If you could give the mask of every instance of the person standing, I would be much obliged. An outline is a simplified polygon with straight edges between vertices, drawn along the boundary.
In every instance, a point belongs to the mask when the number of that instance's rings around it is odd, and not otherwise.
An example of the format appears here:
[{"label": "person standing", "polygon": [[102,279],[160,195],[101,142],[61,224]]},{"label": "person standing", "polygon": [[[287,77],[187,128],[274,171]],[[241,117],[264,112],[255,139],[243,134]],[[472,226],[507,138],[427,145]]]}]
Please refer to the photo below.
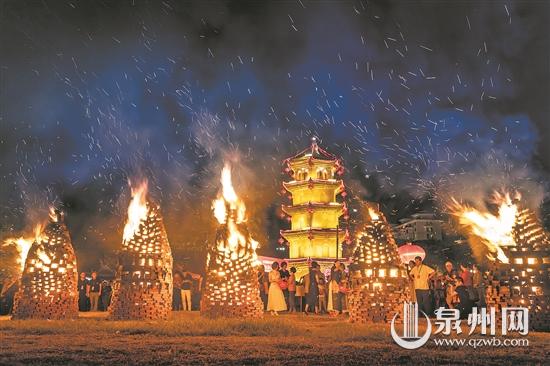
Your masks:
[{"label": "person standing", "polygon": [[459,277],[456,282],[456,288],[455,290],[457,294],[459,300],[457,304],[456,303],[456,307],[460,312],[460,318],[463,319],[467,318],[468,314],[470,314],[472,310],[473,304],[472,300],[470,298],[470,294],[468,290],[467,286],[464,285],[463,278]]},{"label": "person standing", "polygon": [[92,276],[90,280],[87,285],[87,293],[90,300],[90,311],[94,312],[98,311],[99,298],[101,293],[102,285],[97,276],[97,272],[92,272],[91,276]]},{"label": "person standing", "polygon": [[183,311],[192,311],[192,293],[193,277],[186,269],[183,273],[181,289],[181,294]]},{"label": "person standing", "polygon": [[289,312],[292,312],[291,313],[296,311],[295,303],[296,287],[296,277],[295,279],[296,268],[291,266],[290,271],[290,275],[288,281],[289,303]]},{"label": "person standing", "polygon": [[415,266],[410,272],[410,276],[414,283],[415,292],[419,309],[429,316],[431,314],[429,292],[429,282],[435,273],[435,272],[430,266],[424,265],[420,256],[415,256]]},{"label": "person standing", "polygon": [[110,281],[104,280],[102,282],[102,289],[100,297],[101,303],[101,311],[107,311],[111,301],[112,291],[112,287]]},{"label": "person standing", "polygon": [[348,302],[348,297],[347,295],[349,291],[350,283],[349,275],[345,270],[346,268],[344,263],[340,263],[340,267],[342,275],[339,287],[339,294],[340,299],[339,301],[341,308],[340,314],[341,314],[348,311],[347,300]]},{"label": "person standing", "polygon": [[327,286],[325,277],[320,273],[318,277],[317,276],[318,283],[319,295],[318,308],[319,313],[322,314],[327,312],[327,295],[326,297],[327,291]]},{"label": "person standing", "polygon": [[476,294],[474,292],[472,281],[472,273],[466,264],[460,264],[460,273],[459,275],[462,280],[463,284],[466,288],[468,292],[471,302],[472,302],[477,299],[476,298]]},{"label": "person standing", "polygon": [[410,276],[410,271],[415,267],[415,263],[414,260],[410,260],[408,265],[407,268],[407,272],[409,276],[409,288],[411,295],[411,301],[416,302],[416,297],[414,285],[414,281]]},{"label": "person standing", "polygon": [[284,260],[280,265],[280,269],[279,271],[281,279],[279,285],[284,295],[287,308],[289,308],[289,296],[288,281],[290,277],[290,273],[287,269],[287,264]]},{"label": "person standing", "polygon": [[455,270],[452,261],[445,261],[445,269],[443,275],[445,285],[446,297],[446,303],[448,308],[454,308],[453,304],[457,302],[457,295],[455,290],[456,286],[456,281],[459,276],[457,271]]},{"label": "person standing", "polygon": [[78,289],[79,299],[78,301],[79,311],[84,312],[89,310],[89,301],[88,292],[87,288],[88,282],[86,278],[86,272],[81,272],[80,275],[78,282]]},{"label": "person standing", "polygon": [[483,281],[483,275],[476,264],[473,264],[472,269],[472,284],[474,291],[476,295],[477,304],[479,309],[486,307],[486,303],[485,288]]},{"label": "person standing", "polygon": [[264,310],[265,311],[267,307],[269,284],[263,263],[258,266],[257,277],[260,294],[261,299],[263,304]]},{"label": "person standing", "polygon": [[179,272],[175,272],[173,276],[173,288],[172,309],[174,311],[178,311],[182,310],[182,294],[181,290],[182,282],[182,274]]},{"label": "person standing", "polygon": [[287,308],[283,292],[280,287],[279,284],[281,280],[280,275],[279,269],[279,265],[276,261],[272,265],[272,271],[269,272],[269,286],[268,301],[267,310],[271,312],[274,315],[278,315],[278,311],[286,311]]},{"label": "person standing", "polygon": [[342,313],[342,297],[340,293],[340,285],[342,278],[342,272],[340,263],[337,259],[331,269],[328,296],[329,296],[328,303],[328,312],[334,315]]},{"label": "person standing", "polygon": [[306,294],[306,301],[305,314],[308,315],[309,311],[313,310],[316,314],[318,310],[319,286],[318,266],[317,262],[313,261],[309,272],[305,277],[304,285],[304,289]]}]

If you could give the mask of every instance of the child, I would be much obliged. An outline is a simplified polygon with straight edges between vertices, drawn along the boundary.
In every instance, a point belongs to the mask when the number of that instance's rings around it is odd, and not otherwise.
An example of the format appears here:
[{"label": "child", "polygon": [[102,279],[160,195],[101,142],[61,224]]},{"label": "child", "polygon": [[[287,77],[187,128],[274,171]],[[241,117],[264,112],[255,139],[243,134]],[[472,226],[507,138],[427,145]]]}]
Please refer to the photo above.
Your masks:
[{"label": "child", "polygon": [[288,279],[289,302],[289,311],[290,313],[295,312],[295,306],[296,284],[296,277],[295,279],[296,268],[291,266],[290,271],[290,275]]}]

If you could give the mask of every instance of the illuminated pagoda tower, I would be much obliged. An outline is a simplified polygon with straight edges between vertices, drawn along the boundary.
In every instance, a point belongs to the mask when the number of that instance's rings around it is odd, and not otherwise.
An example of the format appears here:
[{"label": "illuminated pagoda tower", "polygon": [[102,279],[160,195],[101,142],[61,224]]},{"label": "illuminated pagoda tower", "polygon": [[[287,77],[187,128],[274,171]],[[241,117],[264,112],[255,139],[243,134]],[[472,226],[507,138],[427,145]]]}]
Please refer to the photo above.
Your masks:
[{"label": "illuminated pagoda tower", "polygon": [[379,210],[378,205],[373,203],[363,203],[362,216],[365,221],[363,229],[358,233],[352,257],[353,262],[350,266],[350,273],[352,281],[352,287],[349,297],[349,305],[350,321],[363,323],[370,322],[390,322],[396,313],[402,313],[404,301],[409,299],[409,289],[406,269],[401,263],[396,244],[391,231],[391,227],[384,216]]},{"label": "illuminated pagoda tower", "polygon": [[322,269],[329,267],[336,258],[342,258],[342,244],[347,237],[347,231],[339,226],[339,220],[342,215],[347,216],[347,209],[345,204],[337,201],[339,195],[346,197],[345,187],[342,180],[335,178],[343,174],[344,169],[338,158],[319,147],[314,137],[311,146],[284,161],[285,171],[293,180],[282,183],[285,190],[291,194],[291,205],[283,205],[282,211],[290,217],[291,229],[281,231],[281,236],[288,241],[289,249],[289,260],[297,269],[297,278],[307,271],[307,261],[315,260],[320,264]]},{"label": "illuminated pagoda tower", "polygon": [[147,189],[147,182],[140,184],[136,190],[132,189],[132,199],[128,209],[128,220],[124,228],[123,245],[119,260],[117,276],[113,289],[113,297],[109,307],[110,319],[119,320],[150,319],[148,320],[165,319],[171,314],[173,285],[172,278],[173,258],[161,216],[159,207],[146,199]]},{"label": "illuminated pagoda tower", "polygon": [[207,257],[206,284],[201,303],[201,315],[212,318],[223,317],[255,318],[263,316],[263,305],[260,296],[255,267],[260,263],[256,254],[258,242],[253,239],[247,229],[245,204],[238,198],[232,186],[230,166],[226,165],[222,171],[222,192],[213,203],[214,214],[219,224],[215,241],[209,249]]},{"label": "illuminated pagoda tower", "polygon": [[523,207],[516,201],[517,212],[515,216],[515,222],[512,232],[513,241],[515,245],[502,248],[508,259],[508,264],[497,261],[491,263],[488,281],[487,302],[489,306],[495,306],[499,312],[504,306],[520,306],[529,308],[529,327],[534,330],[550,330],[550,236],[544,229],[535,213],[531,210]]},{"label": "illuminated pagoda tower", "polygon": [[43,230],[38,233],[29,251],[26,259],[19,290],[15,297],[12,319],[73,319],[78,317],[78,295],[77,288],[78,276],[76,258],[68,230],[64,223],[62,212],[55,210],[50,215],[50,221]]}]

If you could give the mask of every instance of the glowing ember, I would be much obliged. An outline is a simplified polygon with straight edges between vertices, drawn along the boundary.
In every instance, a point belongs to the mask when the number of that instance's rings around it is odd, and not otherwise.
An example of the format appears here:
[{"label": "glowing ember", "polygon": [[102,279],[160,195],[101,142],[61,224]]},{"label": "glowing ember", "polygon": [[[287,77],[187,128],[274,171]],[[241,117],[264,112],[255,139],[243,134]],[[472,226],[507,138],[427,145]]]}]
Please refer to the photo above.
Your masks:
[{"label": "glowing ember", "polygon": [[371,220],[379,220],[379,216],[377,212],[373,208],[369,207],[368,208],[368,213],[370,217]]},{"label": "glowing ember", "polygon": [[491,260],[495,260],[494,256],[496,253],[496,259],[504,263],[508,263],[508,259],[502,248],[516,245],[513,235],[513,229],[516,223],[516,217],[518,213],[518,208],[514,201],[520,199],[519,193],[515,193],[514,200],[509,193],[501,194],[496,191],[493,195],[493,202],[498,205],[498,214],[494,215],[487,211],[480,211],[470,206],[461,204],[454,199],[450,208],[453,215],[458,216],[459,224],[471,234],[479,238],[487,247],[491,253],[488,257]]},{"label": "glowing ember", "polygon": [[148,184],[146,180],[139,184],[136,188],[132,187],[132,199],[129,205],[128,210],[128,219],[124,228],[123,237],[123,242],[128,242],[136,234],[139,229],[140,223],[146,219],[148,211],[146,202],[146,198],[148,186]]}]

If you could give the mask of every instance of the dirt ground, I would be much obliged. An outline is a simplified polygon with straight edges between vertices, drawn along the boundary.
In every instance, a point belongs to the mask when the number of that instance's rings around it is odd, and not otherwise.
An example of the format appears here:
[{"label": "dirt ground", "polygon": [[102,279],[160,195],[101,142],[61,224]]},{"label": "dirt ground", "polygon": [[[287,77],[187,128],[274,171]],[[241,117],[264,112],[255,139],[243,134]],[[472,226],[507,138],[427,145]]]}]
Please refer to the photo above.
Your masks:
[{"label": "dirt ground", "polygon": [[349,324],[344,318],[336,319],[327,317],[296,315],[267,316],[261,321],[209,320],[201,318],[195,313],[177,313],[172,320],[164,322],[111,322],[103,319],[103,314],[85,314],[76,321],[12,321],[5,317],[0,319],[0,365],[7,365],[173,365],[196,364],[223,365],[338,365],[342,364],[355,365],[394,364],[523,365],[549,364],[550,354],[550,333],[530,333],[527,337],[530,343],[528,347],[514,348],[487,347],[475,349],[468,347],[437,347],[431,342],[416,350],[411,351],[400,348],[392,340],[387,325],[361,325]]}]

